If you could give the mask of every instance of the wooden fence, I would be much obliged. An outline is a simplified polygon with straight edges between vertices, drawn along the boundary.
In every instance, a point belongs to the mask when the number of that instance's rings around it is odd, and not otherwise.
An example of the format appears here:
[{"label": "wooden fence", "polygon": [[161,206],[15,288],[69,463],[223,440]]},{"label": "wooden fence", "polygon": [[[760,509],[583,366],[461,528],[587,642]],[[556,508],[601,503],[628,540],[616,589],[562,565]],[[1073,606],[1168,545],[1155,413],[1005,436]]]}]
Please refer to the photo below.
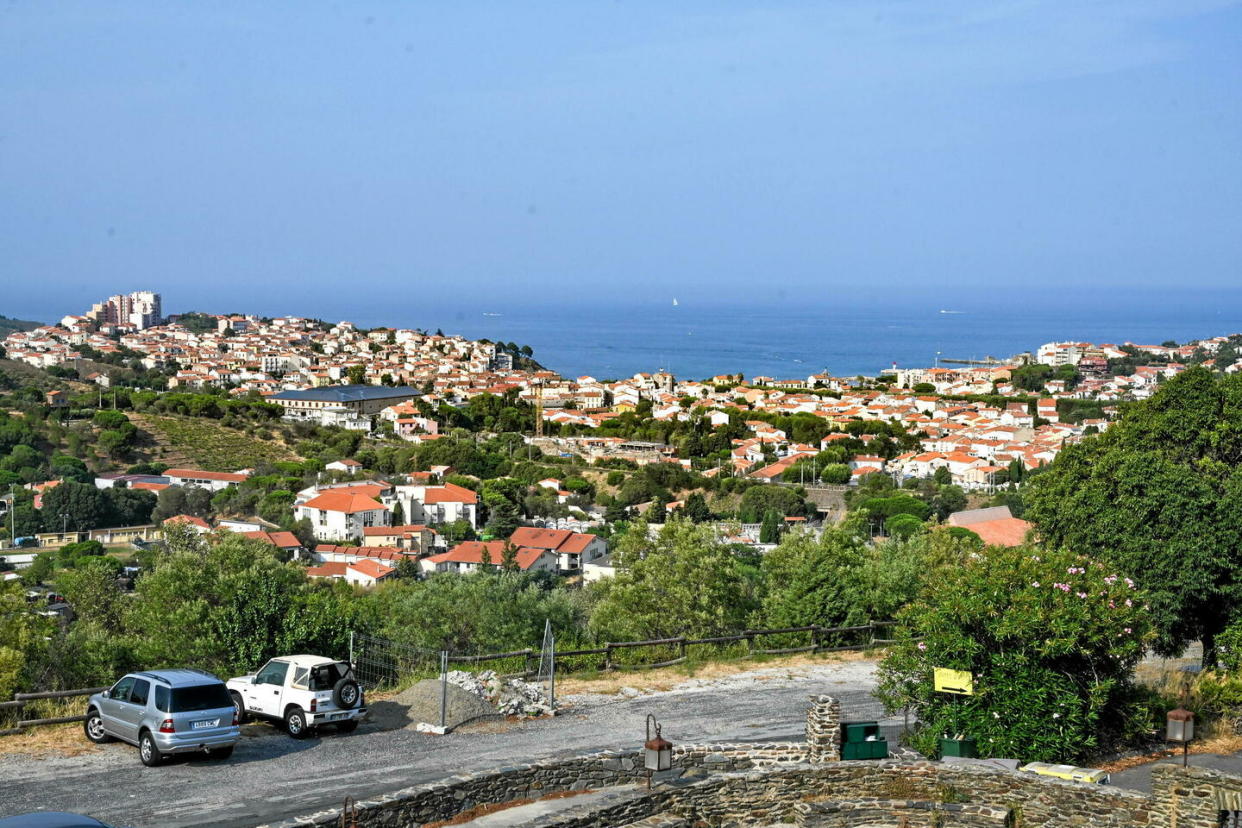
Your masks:
[{"label": "wooden fence", "polygon": [[[109,687],[92,688],[55,691],[45,691],[29,693],[16,693],[12,701],[0,702],[0,711],[15,709],[21,711],[32,701],[46,699],[69,698],[93,695]],[[19,734],[27,728],[36,726],[80,722],[86,719],[85,714],[76,716],[29,719],[19,719],[12,728],[0,729],[0,736]]]},{"label": "wooden fence", "polygon": [[[862,625],[839,627],[825,627],[817,625],[772,629],[747,630],[734,634],[702,638],[679,637],[623,642],[609,642],[594,648],[555,651],[554,658],[557,671],[562,671],[570,660],[577,662],[576,669],[585,669],[579,658],[601,657],[587,664],[586,669],[598,669],[606,671],[632,669],[637,670],[667,667],[688,661],[688,647],[709,645],[719,647],[730,645],[745,645],[743,657],[861,650],[894,643],[895,639],[877,637],[876,633],[896,626],[894,621],[880,621]],[[509,652],[472,655],[448,655],[448,663],[463,665],[478,665],[490,662],[521,662],[520,674],[534,675],[542,653],[538,649],[528,648]],[[628,663],[617,657],[619,653],[646,647],[660,649],[672,657],[638,663]],[[800,636],[806,637],[806,643],[793,646],[771,647],[761,646],[766,636]],[[841,643],[841,638],[853,636],[856,640],[850,643]]]}]

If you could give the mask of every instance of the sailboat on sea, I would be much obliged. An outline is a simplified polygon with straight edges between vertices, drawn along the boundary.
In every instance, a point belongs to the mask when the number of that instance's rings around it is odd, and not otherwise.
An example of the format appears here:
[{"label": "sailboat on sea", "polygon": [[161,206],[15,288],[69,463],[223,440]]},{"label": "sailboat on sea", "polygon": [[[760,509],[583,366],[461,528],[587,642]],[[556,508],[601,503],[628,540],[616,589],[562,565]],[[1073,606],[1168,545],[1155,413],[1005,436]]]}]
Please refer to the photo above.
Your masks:
[{"label": "sailboat on sea", "polygon": [[676,297],[673,297],[672,301],[672,305],[675,307],[680,306]]}]

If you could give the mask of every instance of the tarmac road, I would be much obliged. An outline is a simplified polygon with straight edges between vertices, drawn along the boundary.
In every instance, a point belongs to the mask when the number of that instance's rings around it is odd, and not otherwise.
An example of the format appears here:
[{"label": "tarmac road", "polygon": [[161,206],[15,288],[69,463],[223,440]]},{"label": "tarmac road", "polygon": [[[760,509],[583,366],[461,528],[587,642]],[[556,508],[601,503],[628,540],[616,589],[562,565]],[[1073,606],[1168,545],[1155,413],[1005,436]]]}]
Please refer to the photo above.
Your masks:
[{"label": "tarmac road", "polygon": [[[318,737],[296,742],[268,725],[251,725],[230,760],[175,759],[155,769],[142,766],[132,746],[116,744],[82,756],[35,759],[19,756],[0,756],[0,817],[36,810],[62,810],[89,814],[110,824],[140,828],[173,828],[177,826],[254,826],[338,807],[347,796],[362,799],[461,773],[607,749],[637,749],[644,739],[645,714],[653,713],[663,726],[663,735],[675,744],[803,740],[808,696],[825,693],[841,698],[844,719],[882,720],[882,709],[869,693],[874,686],[870,664],[850,662],[804,668],[787,678],[781,670],[757,670],[762,679],[733,678],[639,697],[583,696],[568,698],[570,710],[554,719],[524,722],[497,733],[486,727],[436,737],[407,730],[381,731],[368,724],[347,735],[326,731]],[[900,719],[889,719],[885,729],[899,730]]]}]

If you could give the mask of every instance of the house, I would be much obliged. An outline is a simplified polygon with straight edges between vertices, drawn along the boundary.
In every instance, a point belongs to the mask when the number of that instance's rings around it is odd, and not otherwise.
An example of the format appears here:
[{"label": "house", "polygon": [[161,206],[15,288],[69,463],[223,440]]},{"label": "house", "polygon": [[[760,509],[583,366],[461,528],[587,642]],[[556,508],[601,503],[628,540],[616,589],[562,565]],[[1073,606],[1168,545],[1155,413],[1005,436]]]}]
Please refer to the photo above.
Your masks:
[{"label": "house", "polygon": [[396,572],[395,568],[366,558],[355,563],[331,562],[308,568],[305,575],[312,578],[324,578],[344,580],[348,583],[365,587],[373,587],[379,582],[393,576]]},{"label": "house", "polygon": [[591,583],[615,575],[615,569],[610,552],[592,561],[584,562],[582,566],[582,579],[584,583]]},{"label": "house", "polygon": [[1012,547],[1021,545],[1032,526],[1029,522],[1013,517],[1007,506],[1001,506],[955,512],[949,515],[946,523],[950,526],[967,528],[980,536],[987,545]]},{"label": "house", "polygon": [[172,485],[203,488],[216,492],[245,481],[249,475],[242,473],[231,473],[189,469],[167,469],[162,476]]},{"label": "house", "polygon": [[387,525],[390,515],[388,507],[368,495],[340,489],[328,489],[295,508],[296,519],[306,518],[310,520],[315,538],[322,540],[346,539],[360,541],[366,528]]},{"label": "house", "polygon": [[508,541],[519,548],[536,549],[543,549],[556,555],[558,568],[562,572],[578,572],[585,562],[597,560],[608,553],[607,540],[597,535],[572,532],[564,529],[544,529],[529,527],[520,527],[514,531]]},{"label": "house", "polygon": [[240,533],[245,537],[262,541],[271,545],[290,555],[292,559],[298,560],[306,553],[306,549],[293,533],[286,531],[269,532],[260,530]]},{"label": "house", "polygon": [[406,518],[420,523],[439,524],[461,520],[467,521],[473,528],[477,528],[478,496],[473,490],[451,483],[445,483],[438,486],[396,486],[396,496],[402,504]]},{"label": "house", "polygon": [[[420,563],[425,572],[450,573],[469,573],[483,568],[500,569],[504,557],[505,541],[468,541],[457,545],[452,550],[423,559]],[[514,555],[517,568],[524,572],[545,571],[556,572],[558,556],[547,549],[515,548]],[[484,563],[485,552],[487,559]]]},{"label": "house", "polygon": [[436,541],[437,533],[425,525],[385,526],[368,527],[363,530],[363,547],[392,547],[410,550],[417,553],[429,552]]},{"label": "house", "polygon": [[211,525],[204,519],[190,515],[182,514],[165,519],[161,524],[165,526],[172,524],[184,524],[190,526],[200,535],[209,533],[213,531]]},{"label": "house", "polygon": [[357,473],[362,471],[363,467],[361,463],[355,460],[347,458],[327,463],[324,469],[349,473]]}]

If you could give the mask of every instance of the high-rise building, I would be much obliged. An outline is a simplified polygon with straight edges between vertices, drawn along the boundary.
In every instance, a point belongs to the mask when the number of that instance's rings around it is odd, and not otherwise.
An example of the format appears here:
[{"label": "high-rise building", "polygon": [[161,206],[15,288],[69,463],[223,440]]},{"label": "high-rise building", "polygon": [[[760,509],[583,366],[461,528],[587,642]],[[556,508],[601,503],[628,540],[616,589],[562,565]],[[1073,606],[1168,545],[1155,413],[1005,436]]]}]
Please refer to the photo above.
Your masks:
[{"label": "high-rise building", "polygon": [[129,325],[141,330],[158,325],[163,322],[161,299],[160,294],[150,291],[137,291],[129,294],[112,296],[103,302],[94,304],[86,316],[98,324]]}]

